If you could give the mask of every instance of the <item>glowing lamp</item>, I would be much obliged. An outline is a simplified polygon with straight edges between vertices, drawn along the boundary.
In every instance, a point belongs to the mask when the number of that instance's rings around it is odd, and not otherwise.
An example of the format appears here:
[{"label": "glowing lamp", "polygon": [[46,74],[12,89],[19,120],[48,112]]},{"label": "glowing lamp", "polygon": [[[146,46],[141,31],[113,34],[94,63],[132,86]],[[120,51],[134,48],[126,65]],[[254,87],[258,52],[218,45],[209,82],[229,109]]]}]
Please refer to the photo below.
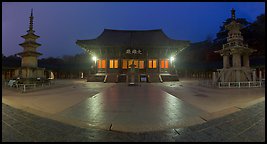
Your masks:
[{"label": "glowing lamp", "polygon": [[95,61],[98,59],[96,58],[98,57],[94,56],[91,58]]},{"label": "glowing lamp", "polygon": [[170,61],[173,62],[175,58],[173,56],[172,58],[171,56]]}]

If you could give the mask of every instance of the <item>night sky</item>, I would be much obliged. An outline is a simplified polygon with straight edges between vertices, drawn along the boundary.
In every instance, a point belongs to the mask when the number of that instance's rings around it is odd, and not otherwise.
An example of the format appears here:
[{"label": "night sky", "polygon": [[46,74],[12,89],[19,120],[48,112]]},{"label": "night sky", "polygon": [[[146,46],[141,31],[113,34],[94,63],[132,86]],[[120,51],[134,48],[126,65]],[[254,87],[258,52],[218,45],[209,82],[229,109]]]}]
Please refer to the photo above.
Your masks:
[{"label": "night sky", "polygon": [[60,57],[64,55],[74,55],[84,51],[74,43],[77,40],[92,39],[100,35],[104,28],[124,30],[137,30],[162,29],[169,38],[180,40],[189,40],[192,42],[198,42],[206,39],[209,35],[214,37],[219,30],[219,28],[223,21],[230,17],[230,9],[236,8],[236,18],[245,18],[250,22],[255,21],[258,15],[265,13],[265,2],[170,2],[166,3],[160,2],[121,2],[114,2],[110,3],[106,2],[94,3],[90,2],[86,3],[82,2],[74,3],[52,2],[25,2],[11,3],[7,2],[2,4],[2,53],[6,56],[13,55],[24,50],[18,45],[25,40],[19,36],[25,35],[29,27],[29,19],[31,8],[34,10],[34,27],[35,33],[41,37],[36,41],[42,45],[36,50],[44,55],[38,58],[53,57]]}]

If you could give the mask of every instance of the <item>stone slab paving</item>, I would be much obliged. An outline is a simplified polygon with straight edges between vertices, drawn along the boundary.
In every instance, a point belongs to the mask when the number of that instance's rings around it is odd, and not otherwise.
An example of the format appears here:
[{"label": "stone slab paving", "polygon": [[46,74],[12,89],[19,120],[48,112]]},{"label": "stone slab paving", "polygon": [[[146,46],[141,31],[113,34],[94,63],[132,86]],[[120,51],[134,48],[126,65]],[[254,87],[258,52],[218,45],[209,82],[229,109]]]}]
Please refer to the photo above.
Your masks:
[{"label": "stone slab paving", "polygon": [[93,96],[98,93],[111,86],[115,83],[104,83],[98,82],[92,83],[88,83],[83,80],[58,80],[55,82],[56,88],[52,87],[41,90],[31,92],[27,93],[21,93],[14,90],[8,89],[2,86],[2,101],[5,103],[21,109],[25,109],[29,108],[35,110],[49,114],[55,114],[75,105],[88,98]]},{"label": "stone slab paving", "polygon": [[[4,89],[2,95],[2,101],[6,104],[45,117],[69,124],[73,126],[77,129],[85,128],[109,130],[120,133],[120,131],[127,132],[137,132],[142,133],[149,137],[151,134],[156,135],[166,135],[161,139],[156,139],[159,141],[170,141],[168,137],[173,137],[173,133],[180,135],[178,130],[183,131],[183,127],[203,123],[208,120],[210,124],[214,123],[210,120],[241,110],[249,105],[255,104],[260,101],[265,101],[265,88],[247,89],[212,89],[198,86],[195,81],[170,82],[149,84],[143,83],[137,87],[130,87],[125,84],[99,83],[89,83],[79,80],[63,80],[56,83],[60,85],[64,86],[47,90],[35,91],[28,93],[20,93],[8,89]],[[258,121],[257,117],[263,114],[252,113],[249,115],[244,114],[243,122],[228,120],[223,124],[219,125],[205,132],[196,131],[191,127],[194,132],[187,136],[183,135],[180,140],[191,138],[193,141],[197,135],[202,135],[201,137],[205,138],[218,129],[224,131],[226,127],[230,133],[225,132],[223,136],[219,134],[214,137],[218,140],[223,137],[232,136],[232,133],[239,133],[235,139],[239,137],[245,139],[243,134],[238,131],[249,133],[245,130],[250,129],[249,124],[254,121]],[[48,122],[47,120],[40,118],[39,123],[32,121],[27,114],[23,115],[17,115],[17,118],[13,119],[4,114],[6,121],[11,121],[14,127],[19,125],[19,121],[23,119],[25,127],[20,127],[12,132],[23,135],[22,131],[31,131],[32,128],[26,126],[31,125],[39,129],[44,129],[40,123],[50,123],[55,124],[52,120]],[[42,138],[44,134],[33,129],[33,133],[37,133]],[[263,125],[255,123],[254,127],[259,128]],[[233,124],[235,128],[228,126]],[[199,139],[203,142],[207,139]],[[172,129],[168,131],[163,131],[167,129]],[[155,141],[152,135],[152,141]],[[57,134],[60,135],[60,130]],[[65,135],[62,139],[66,138]],[[257,135],[257,133],[252,134]]]},{"label": "stone slab paving", "polygon": [[108,130],[111,129],[115,131],[132,132],[141,132],[148,131],[163,130],[167,128],[178,128],[201,123],[206,122],[198,116],[206,113],[200,110],[173,96],[155,87],[150,84],[145,83],[140,86],[135,87],[135,86],[130,87],[123,83],[121,83],[114,86],[110,87],[104,91],[99,93],[68,109],[58,114],[58,115],[67,119],[78,120],[91,126]]},{"label": "stone slab paving", "polygon": [[208,115],[203,115],[202,117],[208,120],[218,117],[223,116],[227,114],[235,112],[245,107],[256,103],[260,101],[265,100],[265,87],[259,88],[239,88],[241,89],[235,88],[229,89],[209,88],[200,86],[198,81],[192,80],[183,80],[179,82],[152,83],[153,85],[184,101],[208,113]]},{"label": "stone slab paving", "polygon": [[263,101],[221,118],[215,119],[202,124],[183,128],[173,129],[168,129],[163,131],[145,132],[134,133],[126,132],[120,132],[96,129],[92,128],[81,128],[61,123],[60,122],[44,118],[25,112],[2,103],[2,142],[32,142],[30,141],[38,142],[69,142],[73,141],[96,142],[106,141],[111,142],[265,142],[265,101]]}]

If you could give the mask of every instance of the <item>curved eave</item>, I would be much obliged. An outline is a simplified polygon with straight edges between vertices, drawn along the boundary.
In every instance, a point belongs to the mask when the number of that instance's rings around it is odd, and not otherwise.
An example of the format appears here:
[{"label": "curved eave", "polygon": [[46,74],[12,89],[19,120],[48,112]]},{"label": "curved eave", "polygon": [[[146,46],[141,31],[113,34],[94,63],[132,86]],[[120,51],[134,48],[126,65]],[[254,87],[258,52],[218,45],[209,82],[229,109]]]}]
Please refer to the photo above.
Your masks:
[{"label": "curved eave", "polygon": [[37,46],[41,46],[41,44],[34,42],[25,42],[18,45],[22,46],[26,46],[30,45]]},{"label": "curved eave", "polygon": [[40,36],[33,34],[30,33],[29,35],[29,33],[20,37],[27,39],[25,38],[31,38],[36,39],[40,37]]},{"label": "curved eave", "polygon": [[41,53],[37,52],[27,51],[29,52],[21,52],[17,54],[21,56],[23,57],[24,56],[38,56],[43,55]]},{"label": "curved eave", "polygon": [[104,29],[104,30],[99,36],[94,39],[82,40],[77,40],[76,43],[77,45],[86,50],[88,50],[96,48],[113,48],[115,47],[126,48],[130,47],[135,48],[166,48],[177,49],[181,51],[186,48],[190,46],[190,41],[182,40],[175,40],[168,37],[162,30],[163,29],[147,30],[120,30]]},{"label": "curved eave", "polygon": [[[93,44],[95,45],[89,44],[90,45],[86,44],[89,43],[87,41],[89,40],[78,40],[77,39],[76,44],[82,48],[82,49],[87,50],[91,48],[91,47],[95,47],[98,45]],[[89,47],[88,48],[88,46],[89,46]]]},{"label": "curved eave", "polygon": [[[90,40],[77,40],[76,43],[79,46],[85,49],[96,47],[129,47],[129,44],[108,44],[102,43],[96,40],[97,39],[94,39]],[[180,48],[184,48],[189,46],[190,42],[191,41],[176,40],[172,40],[168,42],[168,44],[137,44],[133,45],[133,47],[163,47]]]}]

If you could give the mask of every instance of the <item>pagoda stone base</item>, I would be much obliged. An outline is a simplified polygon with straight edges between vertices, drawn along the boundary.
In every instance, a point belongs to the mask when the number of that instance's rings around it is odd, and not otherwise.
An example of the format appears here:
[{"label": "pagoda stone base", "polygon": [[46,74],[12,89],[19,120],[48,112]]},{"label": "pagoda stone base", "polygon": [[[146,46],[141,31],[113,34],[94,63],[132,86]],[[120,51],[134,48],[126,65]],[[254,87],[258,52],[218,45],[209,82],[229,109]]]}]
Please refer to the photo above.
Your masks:
[{"label": "pagoda stone base", "polygon": [[30,78],[30,79],[34,78],[38,79],[36,78],[45,78],[45,76],[44,72],[45,68],[34,68],[26,67],[22,67],[15,70],[15,77],[17,77],[25,79]]},{"label": "pagoda stone base", "polygon": [[256,79],[255,70],[247,67],[243,67],[239,68],[234,68],[222,69],[218,69],[218,75],[216,81],[219,82],[238,82],[255,81]]}]

